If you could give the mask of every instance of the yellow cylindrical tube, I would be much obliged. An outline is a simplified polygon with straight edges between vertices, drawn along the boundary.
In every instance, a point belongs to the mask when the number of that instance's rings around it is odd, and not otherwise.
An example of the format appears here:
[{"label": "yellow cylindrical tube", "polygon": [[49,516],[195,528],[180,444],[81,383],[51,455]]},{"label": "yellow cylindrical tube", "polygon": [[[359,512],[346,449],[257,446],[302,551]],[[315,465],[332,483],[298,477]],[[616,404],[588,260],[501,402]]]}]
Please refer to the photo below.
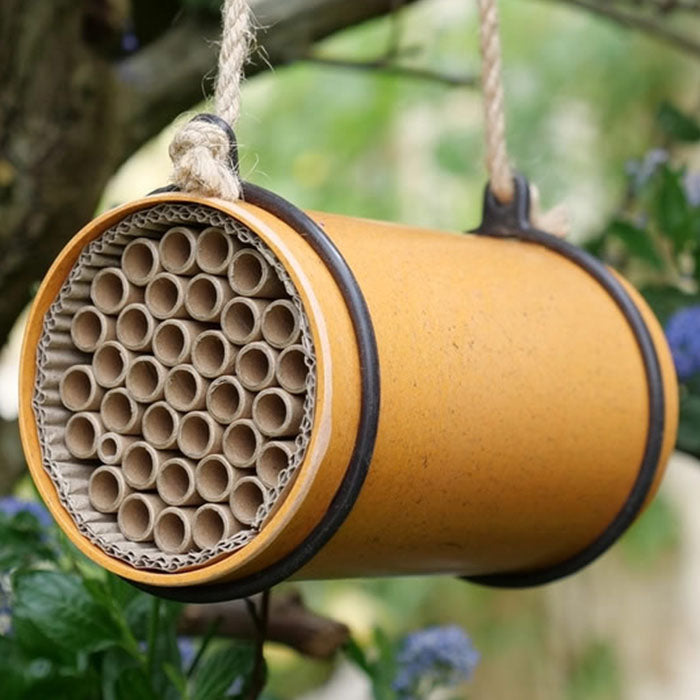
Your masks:
[{"label": "yellow cylindrical tube", "polygon": [[[282,577],[318,578],[444,573],[473,577],[527,576],[529,572],[553,571],[608,535],[614,539],[622,511],[654,493],[675,440],[677,421],[677,387],[671,358],[659,325],[640,296],[613,273],[604,270],[605,284],[574,256],[563,254],[560,243],[441,232],[321,213],[287,215],[279,201],[255,196],[252,188],[247,202],[234,204],[173,193],[156,195],[109,212],[85,227],[61,254],[39,290],[28,324],[22,356],[20,418],[28,465],[46,502],[63,529],[84,553],[105,567],[155,591],[227,589],[231,596],[248,595],[258,580],[268,584]],[[84,246],[128,214],[165,202],[204,204],[238,220],[259,236],[284,266],[297,289],[307,315],[316,356],[315,408],[310,443],[295,482],[255,538],[242,548],[204,565],[171,573],[137,569],[104,553],[78,531],[44,469],[31,403],[36,373],[35,351],[44,316]],[[365,338],[376,337],[376,366],[368,366],[346,284],[335,273],[344,258],[366,303]],[[303,234],[322,229],[338,250],[324,255]],[[380,378],[377,395],[366,396],[369,375]],[[291,403],[300,400],[281,391]]]}]

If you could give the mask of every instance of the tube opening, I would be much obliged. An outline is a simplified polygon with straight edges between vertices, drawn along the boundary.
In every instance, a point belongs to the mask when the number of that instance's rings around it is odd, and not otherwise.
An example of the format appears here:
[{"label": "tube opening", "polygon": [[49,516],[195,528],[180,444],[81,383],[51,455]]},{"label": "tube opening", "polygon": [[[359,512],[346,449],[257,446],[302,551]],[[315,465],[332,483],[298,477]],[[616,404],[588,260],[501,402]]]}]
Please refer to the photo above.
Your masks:
[{"label": "tube opening", "polygon": [[289,347],[280,354],[278,360],[276,376],[279,384],[286,390],[293,393],[300,393],[304,391],[306,387],[306,380],[309,371],[306,362],[306,354],[302,346],[298,345]]},{"label": "tube opening", "polygon": [[143,286],[157,273],[160,266],[157,248],[155,244],[148,239],[139,238],[133,241],[126,247],[122,256],[122,268],[128,280],[137,285]]},{"label": "tube opening", "polygon": [[128,390],[136,400],[144,402],[158,398],[163,382],[163,370],[159,366],[154,359],[147,356],[137,357],[131,365],[128,371],[126,379],[126,385]]},{"label": "tube opening", "polygon": [[298,311],[294,307],[292,303],[285,300],[278,300],[270,304],[265,311],[262,318],[262,334],[266,341],[275,347],[280,348],[290,345],[298,339],[300,332],[300,323]]},{"label": "tube opening", "polygon": [[206,377],[214,377],[221,374],[228,369],[231,363],[231,348],[224,336],[219,331],[209,331],[202,334],[195,343],[192,354],[192,361],[195,367],[200,373]]},{"label": "tube opening", "polygon": [[181,289],[174,278],[166,274],[160,274],[151,281],[146,289],[146,304],[149,310],[158,318],[166,318],[176,312],[183,302]]},{"label": "tube opening", "polygon": [[217,284],[215,279],[211,279],[205,275],[194,277],[189,284],[187,290],[186,301],[187,309],[194,318],[200,320],[211,320],[216,316],[222,300],[221,290]]},{"label": "tube opening", "polygon": [[166,232],[160,242],[159,246],[162,264],[165,269],[173,273],[185,273],[191,270],[195,263],[195,257],[196,239],[194,233],[189,229],[182,227],[175,227]]},{"label": "tube opening", "polygon": [[176,409],[185,411],[194,407],[200,391],[200,384],[198,380],[198,376],[193,368],[186,366],[174,368],[169,374],[166,385],[166,397],[169,403]]},{"label": "tube opening", "polygon": [[193,458],[199,459],[207,455],[212,449],[215,439],[212,422],[206,414],[198,413],[189,413],[182,420],[178,437],[178,445],[184,454]]},{"label": "tube opening", "polygon": [[146,439],[157,447],[164,447],[171,446],[175,440],[179,421],[179,417],[171,407],[164,403],[160,402],[152,405],[146,410],[143,420],[143,434]]},{"label": "tube opening", "polygon": [[114,387],[122,383],[126,375],[128,358],[125,348],[116,342],[109,341],[97,349],[93,357],[93,369],[96,380],[101,386],[109,388]]},{"label": "tube opening", "polygon": [[229,525],[219,507],[210,504],[202,506],[196,513],[194,526],[193,530],[194,538],[196,544],[203,549],[214,547],[217,545],[228,535]]},{"label": "tube opening", "polygon": [[231,496],[231,508],[234,515],[238,520],[249,525],[254,522],[259,508],[264,503],[265,497],[265,492],[261,484],[255,479],[246,477],[237,483],[234,487]]},{"label": "tube opening", "polygon": [[110,460],[116,457],[118,453],[118,447],[116,438],[111,433],[102,437],[98,448],[100,455],[105,461]]},{"label": "tube opening", "polygon": [[71,417],[66,425],[65,438],[65,444],[70,453],[77,458],[82,459],[92,458],[95,454],[97,441],[101,433],[101,427],[96,416],[89,414],[79,413]]},{"label": "tube opening", "polygon": [[124,390],[116,389],[107,393],[104,398],[102,403],[101,410],[102,420],[109,430],[116,432],[124,432],[133,427],[133,422],[137,414],[137,408],[134,402]]},{"label": "tube opening", "polygon": [[196,472],[196,486],[199,493],[205,501],[219,502],[227,499],[235,481],[235,473],[233,467],[220,455],[209,455],[199,462]]},{"label": "tube opening", "polygon": [[158,517],[154,530],[156,543],[161,550],[168,553],[179,553],[187,549],[190,541],[189,524],[185,519],[185,515],[175,508],[166,508]]},{"label": "tube opening", "polygon": [[278,485],[280,473],[290,465],[294,449],[294,443],[290,441],[290,444],[275,442],[270,442],[264,446],[258,458],[257,465],[257,471],[258,475],[265,485],[274,488]]},{"label": "tube opening", "polygon": [[128,539],[134,541],[144,541],[152,538],[155,516],[154,511],[142,494],[132,494],[124,500],[119,510],[118,517],[118,524],[123,535]]},{"label": "tube opening", "polygon": [[122,468],[126,479],[129,484],[135,488],[148,488],[152,486],[155,480],[157,465],[157,459],[152,447],[146,443],[142,442],[138,442],[129,447],[124,456]]},{"label": "tube opening", "polygon": [[212,385],[208,394],[207,403],[207,407],[209,411],[216,420],[222,423],[228,423],[239,417],[244,399],[242,387],[235,380],[231,379],[230,381],[220,381]]},{"label": "tube opening", "polygon": [[188,348],[187,346],[188,340],[183,327],[176,321],[170,320],[166,320],[157,327],[153,339],[153,350],[156,357],[165,365],[172,366],[183,362],[186,357]]},{"label": "tube opening", "polygon": [[250,341],[259,327],[260,321],[260,315],[257,309],[246,298],[235,298],[227,305],[222,314],[221,322],[222,328],[225,334],[233,343],[242,345]]},{"label": "tube opening", "polygon": [[258,253],[252,250],[242,250],[237,253],[232,260],[229,273],[231,285],[237,293],[249,296],[254,296],[255,292],[263,285],[264,281],[265,271],[264,262]]},{"label": "tube opening", "polygon": [[134,304],[125,308],[118,317],[116,325],[116,331],[118,340],[128,348],[134,350],[142,349],[147,346],[151,338],[153,331],[153,322],[145,306],[138,304]]},{"label": "tube opening", "polygon": [[227,267],[233,253],[233,241],[222,229],[211,227],[204,230],[198,237],[196,255],[196,260],[200,268],[205,272],[215,274],[224,271]]},{"label": "tube opening", "polygon": [[71,324],[71,336],[74,343],[79,349],[85,352],[94,352],[98,345],[106,339],[107,331],[107,320],[95,307],[86,307],[77,312]]},{"label": "tube opening", "polygon": [[242,420],[229,426],[224,435],[223,442],[223,451],[228,460],[234,465],[240,467],[247,467],[252,465],[255,460],[261,441],[260,435],[250,420]]},{"label": "tube opening", "polygon": [[165,502],[174,505],[181,505],[191,497],[195,491],[195,486],[192,474],[188,468],[187,463],[179,458],[175,458],[166,462],[162,465],[159,473],[157,477],[157,483],[158,493]]},{"label": "tube opening", "polygon": [[256,424],[264,434],[273,434],[284,428],[291,416],[291,410],[289,405],[284,396],[277,392],[261,393],[256,399],[253,406],[253,417]]},{"label": "tube opening", "polygon": [[88,486],[88,493],[90,501],[94,508],[100,512],[115,512],[120,504],[124,494],[124,485],[117,475],[116,469],[112,467],[103,467],[96,470],[90,478]]},{"label": "tube opening", "polygon": [[274,369],[269,350],[261,344],[247,346],[242,348],[238,355],[236,365],[237,373],[241,382],[248,388],[252,390],[256,390],[262,388],[268,384],[274,374]]},{"label": "tube opening", "polygon": [[73,411],[77,411],[86,410],[95,397],[96,388],[95,381],[89,368],[78,365],[68,369],[62,378],[60,384],[60,396],[65,407]]},{"label": "tube opening", "polygon": [[122,272],[117,269],[108,268],[100,271],[95,277],[92,284],[92,298],[95,305],[102,311],[109,314],[117,313],[123,306],[127,300],[128,292],[128,283]]}]

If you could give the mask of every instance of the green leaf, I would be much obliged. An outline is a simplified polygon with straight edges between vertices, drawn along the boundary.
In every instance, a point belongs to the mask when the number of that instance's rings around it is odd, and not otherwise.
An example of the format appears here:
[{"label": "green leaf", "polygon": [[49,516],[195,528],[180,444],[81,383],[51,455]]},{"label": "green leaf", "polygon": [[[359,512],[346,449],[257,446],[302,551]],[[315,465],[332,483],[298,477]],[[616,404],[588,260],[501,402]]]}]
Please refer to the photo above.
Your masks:
[{"label": "green leaf", "polygon": [[680,409],[680,420],[678,433],[677,448],[682,451],[686,452],[700,458],[700,394],[689,394],[681,398]]},{"label": "green leaf", "polygon": [[152,688],[144,666],[122,649],[116,647],[107,651],[104,655],[101,668],[102,700],[160,700],[159,696]]},{"label": "green leaf", "polygon": [[192,700],[220,700],[227,696],[227,691],[238,678],[242,677],[247,681],[251,675],[255,659],[255,649],[253,645],[240,642],[227,644],[224,648],[220,648],[207,655],[200,664],[194,677],[191,695]]},{"label": "green leaf", "polygon": [[663,326],[675,312],[683,308],[691,305],[700,304],[700,296],[686,293],[675,287],[658,285],[644,288],[640,291],[652,309]]},{"label": "green leaf", "polygon": [[696,232],[696,223],[694,214],[686,196],[682,181],[683,172],[673,170],[666,165],[659,170],[654,201],[655,212],[661,232],[670,239],[676,252],[682,252],[687,244],[695,239]]},{"label": "green leaf", "polygon": [[697,120],[681,111],[673,105],[668,102],[663,102],[660,106],[657,115],[657,120],[663,131],[677,141],[690,142],[695,142],[700,140],[700,124]]},{"label": "green leaf", "polygon": [[345,644],[343,648],[343,651],[349,660],[359,667],[368,677],[372,677],[373,669],[371,663],[367,658],[364,651],[360,645],[351,636]]},{"label": "green leaf", "polygon": [[0,512],[0,571],[7,571],[27,567],[39,561],[55,561],[55,552],[46,542],[45,532],[38,521],[30,512],[20,512],[10,518]]},{"label": "green leaf", "polygon": [[615,219],[609,225],[606,232],[608,236],[618,239],[625,247],[629,253],[635,257],[648,263],[656,269],[662,269],[664,264],[654,242],[649,233],[646,229],[638,227],[629,222],[619,219]]},{"label": "green leaf", "polygon": [[109,609],[94,599],[77,576],[54,571],[31,571],[17,573],[12,580],[15,597],[13,612],[13,622],[18,643],[27,651],[37,647],[45,647],[47,642],[67,652],[78,653],[88,653],[103,650],[123,642],[123,633],[119,624],[113,618]]}]

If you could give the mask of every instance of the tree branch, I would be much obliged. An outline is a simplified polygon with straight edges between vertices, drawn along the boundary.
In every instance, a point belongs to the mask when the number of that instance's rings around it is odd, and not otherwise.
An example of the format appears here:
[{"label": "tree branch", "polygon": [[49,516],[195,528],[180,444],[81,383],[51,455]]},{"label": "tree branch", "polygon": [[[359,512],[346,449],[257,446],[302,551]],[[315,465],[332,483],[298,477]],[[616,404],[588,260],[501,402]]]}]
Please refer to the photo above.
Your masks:
[{"label": "tree branch", "polygon": [[[285,645],[311,658],[326,659],[332,657],[349,638],[349,629],[343,624],[317,614],[307,608],[297,591],[272,595],[269,606],[266,640]],[[185,636],[203,636],[214,624],[218,623],[215,634],[221,637],[228,637],[255,641],[260,634],[243,600],[222,603],[186,606],[179,622],[178,634]],[[256,596],[256,605],[260,605],[260,596]]]}]

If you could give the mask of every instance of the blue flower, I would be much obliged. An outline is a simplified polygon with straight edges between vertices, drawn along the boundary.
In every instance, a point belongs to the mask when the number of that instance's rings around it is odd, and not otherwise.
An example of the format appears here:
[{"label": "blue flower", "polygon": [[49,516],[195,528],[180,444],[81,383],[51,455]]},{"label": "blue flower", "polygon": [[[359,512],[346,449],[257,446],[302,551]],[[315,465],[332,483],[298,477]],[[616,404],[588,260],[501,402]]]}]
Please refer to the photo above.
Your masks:
[{"label": "blue flower", "polygon": [[189,669],[196,655],[195,645],[191,637],[177,637],[177,643],[181,660],[181,667],[186,671]]},{"label": "blue flower", "polygon": [[27,512],[34,516],[42,527],[49,527],[53,521],[47,509],[40,503],[33,501],[26,501],[10,496],[0,498],[0,512],[10,517],[14,516],[22,512]]},{"label": "blue flower", "polygon": [[398,670],[392,686],[402,700],[425,697],[436,687],[453,687],[470,679],[480,657],[467,634],[457,625],[431,627],[415,632],[404,639],[397,655]]},{"label": "blue flower", "polygon": [[683,308],[672,316],[667,323],[665,331],[676,369],[679,380],[686,380],[700,371],[700,305]]}]

